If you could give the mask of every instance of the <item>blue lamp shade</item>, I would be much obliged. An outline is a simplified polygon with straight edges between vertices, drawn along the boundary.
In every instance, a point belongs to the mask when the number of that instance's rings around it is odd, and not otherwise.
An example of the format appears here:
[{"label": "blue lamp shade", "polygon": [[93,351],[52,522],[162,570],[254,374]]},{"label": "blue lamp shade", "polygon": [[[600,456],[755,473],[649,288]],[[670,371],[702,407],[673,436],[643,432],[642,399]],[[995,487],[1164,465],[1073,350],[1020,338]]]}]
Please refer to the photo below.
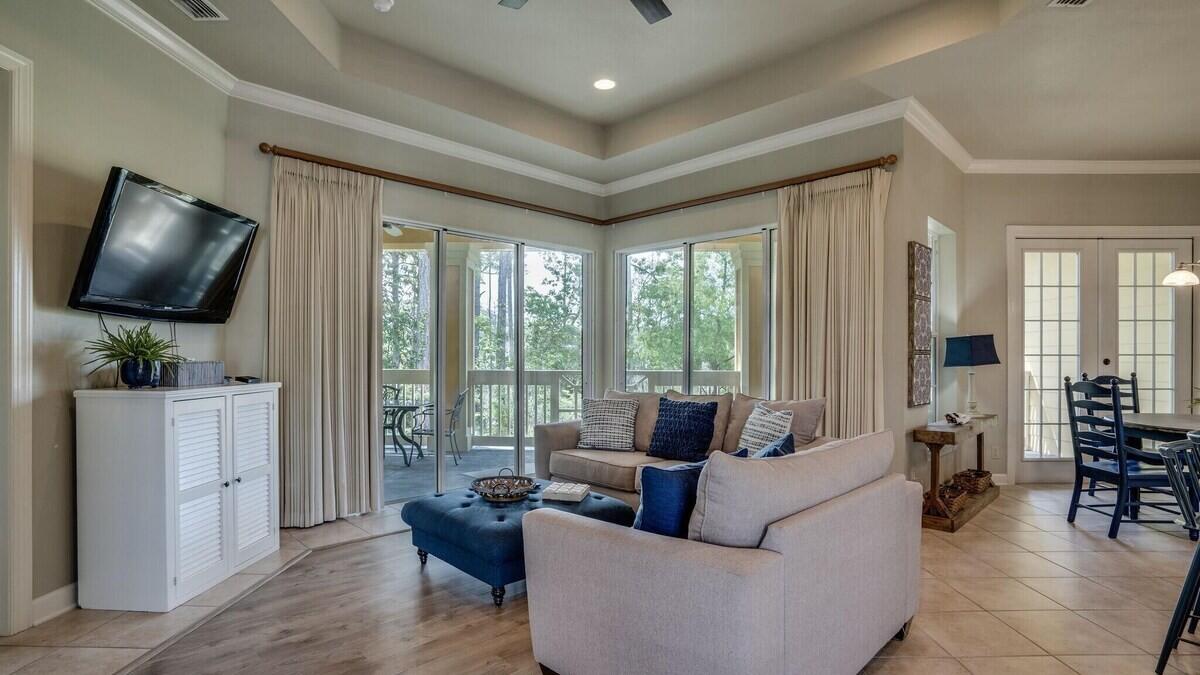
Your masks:
[{"label": "blue lamp shade", "polygon": [[946,345],[945,367],[970,367],[1000,363],[993,340],[993,334],[973,335],[947,338]]}]

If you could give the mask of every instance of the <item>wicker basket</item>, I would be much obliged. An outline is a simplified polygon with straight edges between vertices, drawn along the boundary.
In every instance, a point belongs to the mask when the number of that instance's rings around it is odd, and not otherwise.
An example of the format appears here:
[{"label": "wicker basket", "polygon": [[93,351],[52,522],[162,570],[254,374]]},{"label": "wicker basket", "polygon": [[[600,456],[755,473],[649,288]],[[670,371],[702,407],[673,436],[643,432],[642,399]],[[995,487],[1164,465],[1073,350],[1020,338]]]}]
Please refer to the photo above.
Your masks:
[{"label": "wicker basket", "polygon": [[991,472],[974,469],[969,469],[956,473],[953,477],[953,484],[963,488],[968,494],[980,494],[987,491],[992,485]]},{"label": "wicker basket", "polygon": [[946,507],[951,515],[957,514],[965,505],[969,498],[969,493],[964,489],[954,484],[939,486],[939,498]]}]

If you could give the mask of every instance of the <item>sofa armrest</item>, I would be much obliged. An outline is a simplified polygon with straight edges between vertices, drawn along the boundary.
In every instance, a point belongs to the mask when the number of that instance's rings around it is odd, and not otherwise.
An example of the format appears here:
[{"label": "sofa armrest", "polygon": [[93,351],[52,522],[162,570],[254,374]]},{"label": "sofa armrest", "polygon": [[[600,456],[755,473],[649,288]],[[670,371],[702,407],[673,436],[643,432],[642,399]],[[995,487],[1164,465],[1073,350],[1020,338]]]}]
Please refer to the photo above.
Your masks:
[{"label": "sofa armrest", "polygon": [[787,607],[787,624],[793,640],[789,641],[787,659],[794,672],[857,673],[917,611],[920,590],[921,486],[894,473],[770,524],[761,547],[782,553],[791,569],[804,572],[788,576],[779,592]]},{"label": "sofa armrest", "polygon": [[549,461],[552,453],[559,450],[572,449],[578,447],[581,420],[570,421],[535,425],[534,432],[535,476],[544,479],[550,479]]},{"label": "sofa armrest", "polygon": [[522,518],[531,634],[535,656],[540,663],[560,673],[769,673],[782,673],[785,639],[783,598],[779,592],[784,579],[784,557],[768,550],[728,548],[687,540],[666,537],[550,509],[538,509]]}]

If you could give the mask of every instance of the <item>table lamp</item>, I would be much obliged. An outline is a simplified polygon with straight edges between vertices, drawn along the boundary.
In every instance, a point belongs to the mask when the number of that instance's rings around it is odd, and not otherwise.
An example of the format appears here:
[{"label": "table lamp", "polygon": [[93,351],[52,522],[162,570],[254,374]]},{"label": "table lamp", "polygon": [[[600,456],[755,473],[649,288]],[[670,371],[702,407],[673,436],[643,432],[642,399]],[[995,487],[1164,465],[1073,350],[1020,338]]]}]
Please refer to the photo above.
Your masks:
[{"label": "table lamp", "polygon": [[946,353],[944,367],[968,367],[968,413],[978,413],[978,408],[975,393],[974,379],[976,366],[999,364],[1000,362],[994,345],[993,334],[951,337],[946,338]]}]

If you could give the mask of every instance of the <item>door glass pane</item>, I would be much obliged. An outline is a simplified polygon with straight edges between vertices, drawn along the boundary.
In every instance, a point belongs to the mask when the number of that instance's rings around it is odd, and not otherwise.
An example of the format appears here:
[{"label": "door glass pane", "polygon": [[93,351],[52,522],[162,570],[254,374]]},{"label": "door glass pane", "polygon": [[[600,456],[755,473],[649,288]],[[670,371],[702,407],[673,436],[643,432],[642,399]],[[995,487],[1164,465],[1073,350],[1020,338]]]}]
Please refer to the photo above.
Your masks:
[{"label": "door glass pane", "polygon": [[1078,378],[1080,357],[1079,288],[1080,253],[1072,251],[1025,251],[1023,257],[1024,303],[1024,355],[1023,395],[1024,455],[1026,459],[1033,459],[1069,457],[1071,450],[1069,432],[1065,423],[1062,387],[1064,377]]},{"label": "door glass pane", "polygon": [[434,366],[437,362],[433,337],[435,325],[434,300],[436,296],[436,233],[427,229],[389,224],[383,229],[381,262],[381,301],[383,406],[384,498],[387,502],[401,501],[436,490],[435,436],[432,430]]},{"label": "door glass pane", "polygon": [[445,390],[442,395],[445,447],[443,453],[444,489],[468,486],[474,478],[495,474],[502,468],[514,469],[516,457],[516,245],[457,235],[449,234],[445,236],[447,261],[445,303],[446,345]]},{"label": "door glass pane", "polygon": [[584,268],[581,254],[525,247],[524,260],[524,308],[526,435],[526,474],[532,474],[534,457],[532,447],[534,425],[581,418],[582,409],[583,383],[583,325],[582,321]]},{"label": "door glass pane", "polygon": [[1118,347],[1117,374],[1125,379],[1136,372],[1141,412],[1172,413],[1175,407],[1175,300],[1172,289],[1159,286],[1158,281],[1175,267],[1175,253],[1171,251],[1117,251],[1118,281]]},{"label": "door glass pane", "polygon": [[766,388],[762,381],[763,331],[766,321],[764,304],[763,247],[761,233],[693,245],[692,265],[691,360],[692,374],[690,380],[691,393],[708,395],[741,392],[756,396],[765,396]]},{"label": "door glass pane", "polygon": [[683,382],[684,248],[674,248],[626,255],[626,302],[625,389],[629,391],[658,392],[681,388]]}]

